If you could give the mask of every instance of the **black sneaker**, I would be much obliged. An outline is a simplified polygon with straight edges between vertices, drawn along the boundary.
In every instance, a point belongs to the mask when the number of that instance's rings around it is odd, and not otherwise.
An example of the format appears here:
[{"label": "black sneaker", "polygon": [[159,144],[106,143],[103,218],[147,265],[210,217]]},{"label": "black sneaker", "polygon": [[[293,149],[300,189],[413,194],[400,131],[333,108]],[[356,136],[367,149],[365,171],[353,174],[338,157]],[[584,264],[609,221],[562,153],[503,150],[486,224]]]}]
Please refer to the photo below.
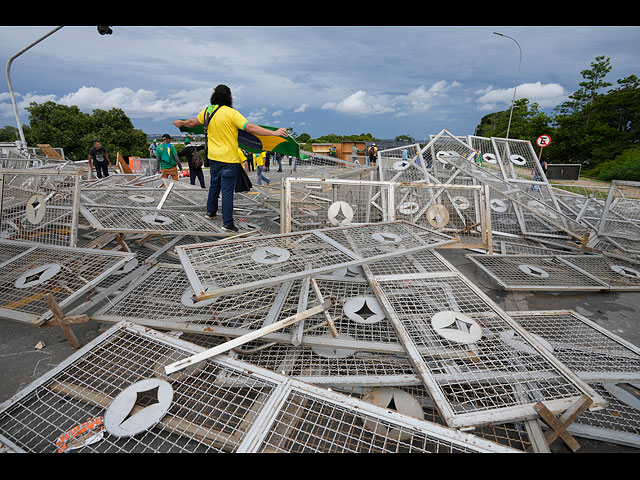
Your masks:
[{"label": "black sneaker", "polygon": [[204,218],[209,220],[213,219],[216,215],[216,213],[209,212],[208,211],[204,217]]},{"label": "black sneaker", "polygon": [[229,226],[227,225],[223,225],[222,228],[223,231],[229,231],[238,232],[239,230],[238,228],[233,225]]}]

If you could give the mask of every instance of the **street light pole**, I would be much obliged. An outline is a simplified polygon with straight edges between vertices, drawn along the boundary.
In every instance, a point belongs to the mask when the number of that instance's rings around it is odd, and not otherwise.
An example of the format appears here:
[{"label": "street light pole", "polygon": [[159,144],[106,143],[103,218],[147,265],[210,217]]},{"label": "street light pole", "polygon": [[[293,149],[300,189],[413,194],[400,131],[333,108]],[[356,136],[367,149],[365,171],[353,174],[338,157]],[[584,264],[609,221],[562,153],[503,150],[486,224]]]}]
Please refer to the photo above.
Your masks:
[{"label": "street light pole", "polygon": [[507,132],[506,137],[508,140],[509,136],[510,128],[512,117],[514,104],[520,69],[522,58],[522,51],[520,46],[518,42],[513,38],[507,35],[501,34],[503,33],[493,32],[493,34],[511,39],[515,42],[519,49],[520,54],[520,58],[518,66],[516,78],[513,95],[510,113]]},{"label": "street light pole", "polygon": [[8,60],[6,68],[6,76],[15,115],[21,141],[21,145],[20,150],[26,149],[26,142],[20,120],[17,106],[10,78],[10,68],[13,60],[31,48],[63,27],[61,26],[55,28],[28,46],[24,48],[15,54]]}]

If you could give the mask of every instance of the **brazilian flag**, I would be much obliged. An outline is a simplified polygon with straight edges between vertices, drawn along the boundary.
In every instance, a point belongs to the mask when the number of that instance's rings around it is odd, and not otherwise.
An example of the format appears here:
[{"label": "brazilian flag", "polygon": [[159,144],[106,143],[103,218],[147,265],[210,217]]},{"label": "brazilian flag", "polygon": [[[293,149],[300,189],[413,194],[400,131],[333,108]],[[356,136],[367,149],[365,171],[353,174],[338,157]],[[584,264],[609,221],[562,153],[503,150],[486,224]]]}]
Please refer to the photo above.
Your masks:
[{"label": "brazilian flag", "polygon": [[[238,141],[240,148],[246,151],[254,153],[259,153],[262,151],[271,151],[279,153],[283,155],[290,155],[295,157],[299,157],[299,146],[292,137],[270,136],[265,136],[252,134],[243,130],[238,130]],[[181,127],[179,131],[194,134],[204,134],[204,125],[199,125],[195,127]],[[277,127],[264,126],[260,125],[264,128],[273,131],[277,130]]]}]

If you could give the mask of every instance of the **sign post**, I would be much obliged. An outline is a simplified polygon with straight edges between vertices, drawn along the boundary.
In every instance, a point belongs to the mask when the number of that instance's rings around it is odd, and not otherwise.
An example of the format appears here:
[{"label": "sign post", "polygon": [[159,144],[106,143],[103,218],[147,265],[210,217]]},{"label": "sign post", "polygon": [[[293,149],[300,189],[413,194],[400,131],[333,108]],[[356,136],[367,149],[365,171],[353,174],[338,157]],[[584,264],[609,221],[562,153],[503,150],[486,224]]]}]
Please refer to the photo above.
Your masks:
[{"label": "sign post", "polygon": [[537,138],[536,143],[540,148],[540,150],[539,161],[542,157],[542,149],[547,146],[551,143],[551,140],[549,135],[542,135]]}]

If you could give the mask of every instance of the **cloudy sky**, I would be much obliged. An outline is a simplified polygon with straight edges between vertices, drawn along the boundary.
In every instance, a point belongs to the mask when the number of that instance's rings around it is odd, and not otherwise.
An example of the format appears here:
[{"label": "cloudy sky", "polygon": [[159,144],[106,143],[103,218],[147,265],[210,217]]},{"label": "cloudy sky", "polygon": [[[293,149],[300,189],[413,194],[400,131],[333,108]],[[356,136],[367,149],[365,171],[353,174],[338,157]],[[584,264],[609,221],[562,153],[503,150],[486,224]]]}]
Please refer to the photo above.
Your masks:
[{"label": "cloudy sky", "polygon": [[[207,26],[113,26],[113,35],[100,36],[95,26],[66,26],[13,60],[10,73],[22,123],[29,123],[24,107],[33,101],[40,103],[48,100],[67,105],[75,105],[89,114],[95,109],[121,108],[146,133],[178,133],[171,120],[195,116],[207,103],[214,86],[223,82],[233,90],[234,105],[250,122],[272,126],[292,127],[297,134],[309,133],[313,138],[331,133],[348,134],[370,133],[381,139],[407,134],[420,141],[445,129],[456,135],[472,134],[483,115],[510,107],[520,57],[516,41],[492,34],[497,31],[516,39],[523,52],[515,98],[525,97],[549,112],[580,87],[581,73],[600,54],[610,58],[612,69],[606,79],[616,86],[616,81],[632,74],[640,76],[640,27],[632,26],[496,26],[281,26],[277,27]],[[49,26],[0,26],[0,61],[5,67],[9,58],[54,28]],[[0,87],[0,126],[16,124],[6,79]]]}]

